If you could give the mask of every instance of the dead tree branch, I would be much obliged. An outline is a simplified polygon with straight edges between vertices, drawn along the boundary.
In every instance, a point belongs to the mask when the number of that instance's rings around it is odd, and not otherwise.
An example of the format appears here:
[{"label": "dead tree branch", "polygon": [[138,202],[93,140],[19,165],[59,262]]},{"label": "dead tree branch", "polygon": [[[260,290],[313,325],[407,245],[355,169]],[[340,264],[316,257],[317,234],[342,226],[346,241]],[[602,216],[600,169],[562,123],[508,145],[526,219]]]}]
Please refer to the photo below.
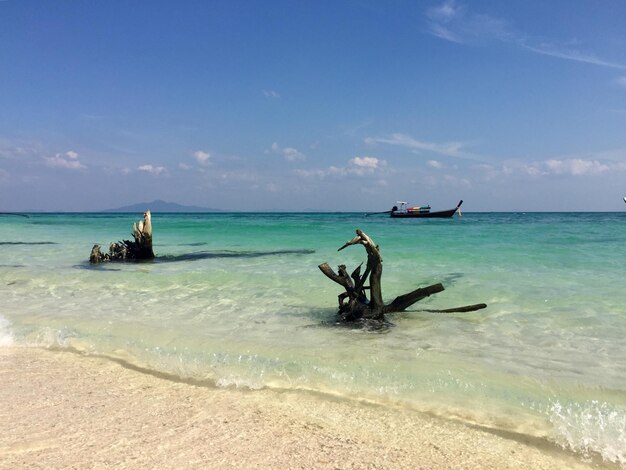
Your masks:
[{"label": "dead tree branch", "polygon": [[144,213],[144,218],[137,223],[133,223],[133,229],[132,234],[135,241],[125,240],[110,244],[108,253],[103,253],[100,248],[100,245],[94,245],[91,251],[90,258],[91,263],[97,263],[109,261],[146,260],[155,258],[152,246],[152,233],[151,214],[149,210]]},{"label": "dead tree branch", "polygon": [[[394,313],[404,311],[415,303],[429,296],[444,290],[444,286],[440,283],[420,288],[406,294],[397,297],[390,303],[385,306],[382,296],[382,258],[379,247],[372,238],[357,228],[355,237],[337,250],[340,251],[349,246],[360,244],[364,246],[368,257],[365,272],[361,275],[362,262],[349,276],[345,265],[339,265],[337,274],[327,263],[320,264],[319,268],[327,277],[343,287],[344,291],[338,295],[339,310],[338,314],[341,321],[353,321],[361,319],[367,320],[384,321],[386,313]],[[457,308],[442,310],[431,310],[438,312],[467,312],[485,308],[486,304],[477,304]],[[369,278],[369,286],[365,285]],[[365,291],[369,291],[369,296]]]}]

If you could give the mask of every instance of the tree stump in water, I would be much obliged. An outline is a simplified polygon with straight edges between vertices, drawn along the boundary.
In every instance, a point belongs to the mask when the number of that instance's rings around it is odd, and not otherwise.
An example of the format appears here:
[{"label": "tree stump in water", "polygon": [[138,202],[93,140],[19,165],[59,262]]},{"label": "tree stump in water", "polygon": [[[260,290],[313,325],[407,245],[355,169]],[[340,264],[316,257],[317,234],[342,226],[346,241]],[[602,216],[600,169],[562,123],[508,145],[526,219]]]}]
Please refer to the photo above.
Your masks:
[{"label": "tree stump in water", "polygon": [[153,259],[155,256],[152,247],[152,235],[151,214],[149,210],[144,213],[144,218],[137,223],[133,223],[133,229],[132,234],[135,241],[125,240],[109,245],[109,253],[103,253],[98,244],[94,245],[91,251],[90,258],[90,263],[97,263],[109,261],[148,260]]},{"label": "tree stump in water", "polygon": [[[418,301],[444,290],[443,284],[439,283],[424,287],[395,298],[390,304],[384,304],[381,291],[382,261],[379,248],[371,238],[361,230],[356,229],[357,236],[343,245],[338,251],[342,250],[348,246],[358,244],[363,245],[368,256],[365,272],[361,275],[362,263],[349,276],[345,265],[340,265],[336,274],[327,263],[320,264],[319,269],[329,278],[343,287],[345,291],[338,296],[339,308],[338,314],[340,321],[349,322],[360,320],[384,322],[386,313],[393,313],[403,311]],[[486,304],[476,304],[467,306],[443,310],[427,310],[431,312],[467,312],[485,308]],[[369,276],[369,286],[365,285]],[[365,292],[369,289],[369,298]]]}]

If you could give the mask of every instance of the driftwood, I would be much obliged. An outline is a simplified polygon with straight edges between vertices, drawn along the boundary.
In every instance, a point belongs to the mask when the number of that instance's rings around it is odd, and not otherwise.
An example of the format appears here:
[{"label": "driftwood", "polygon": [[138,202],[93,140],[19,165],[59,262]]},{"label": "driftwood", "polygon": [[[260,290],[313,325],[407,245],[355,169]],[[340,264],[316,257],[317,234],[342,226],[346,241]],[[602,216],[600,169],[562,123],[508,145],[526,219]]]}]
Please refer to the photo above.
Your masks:
[{"label": "driftwood", "polygon": [[94,245],[91,251],[90,258],[90,263],[97,263],[109,261],[149,260],[155,257],[152,247],[152,235],[151,214],[149,210],[144,213],[144,218],[137,223],[133,223],[133,229],[132,234],[135,241],[125,240],[110,245],[108,253],[103,253],[98,244]]},{"label": "driftwood", "polygon": [[[382,299],[381,281],[382,273],[382,259],[379,248],[371,238],[361,230],[356,229],[357,236],[343,245],[338,251],[342,250],[348,246],[359,244],[363,245],[368,256],[365,272],[361,274],[362,263],[349,275],[345,265],[339,265],[337,274],[327,263],[320,264],[319,269],[329,278],[343,287],[345,291],[338,296],[339,308],[338,314],[340,321],[348,322],[362,319],[364,320],[385,321],[385,314],[403,311],[418,301],[444,290],[443,284],[439,283],[417,289],[413,291],[395,298],[391,303],[385,304]],[[439,312],[466,312],[486,308],[485,303],[443,310],[435,310]],[[369,276],[369,285],[366,284]],[[369,299],[366,292],[369,290]]]}]

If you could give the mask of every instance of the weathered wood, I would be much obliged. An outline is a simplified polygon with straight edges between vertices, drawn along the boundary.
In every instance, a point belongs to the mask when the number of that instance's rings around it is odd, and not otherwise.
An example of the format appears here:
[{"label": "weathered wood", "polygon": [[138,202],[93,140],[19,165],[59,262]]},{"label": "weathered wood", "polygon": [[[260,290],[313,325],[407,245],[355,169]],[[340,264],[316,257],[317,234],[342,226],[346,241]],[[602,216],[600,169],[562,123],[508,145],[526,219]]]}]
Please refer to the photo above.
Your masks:
[{"label": "weathered wood", "polygon": [[475,304],[459,307],[452,308],[439,310],[435,309],[431,309],[419,310],[421,311],[435,313],[447,313],[466,312],[470,312],[475,311],[486,308],[488,306],[484,303]]},{"label": "weathered wood", "polygon": [[[329,278],[335,282],[341,285],[346,289],[350,289],[350,286],[347,281],[346,278],[335,273],[333,269],[326,263],[319,264],[319,269]],[[343,265],[338,268],[341,273],[342,266],[345,268]]]},{"label": "weathered wood", "polygon": [[[362,263],[349,276],[344,264],[339,266],[337,274],[327,263],[320,264],[319,269],[329,278],[343,287],[345,291],[338,295],[339,308],[338,315],[341,321],[370,320],[378,322],[384,322],[386,313],[394,313],[403,311],[420,300],[444,290],[444,286],[440,283],[420,288],[406,294],[397,297],[387,305],[383,303],[381,282],[382,274],[382,258],[379,247],[369,236],[359,229],[356,229],[356,236],[337,250],[340,251],[349,246],[359,244],[363,245],[368,256],[365,272],[360,274]],[[484,304],[477,304],[443,310],[425,310],[440,312],[464,312],[478,310],[487,306]],[[369,286],[365,285],[369,278]],[[369,300],[366,292],[369,291]]]},{"label": "weathered wood", "polygon": [[431,295],[435,294],[444,290],[444,286],[440,283],[422,288],[419,288],[411,292],[395,298],[389,305],[385,307],[385,313],[391,313],[403,311],[415,303]]},{"label": "weathered wood", "polygon": [[125,240],[110,245],[108,253],[103,253],[97,244],[93,246],[90,256],[90,263],[97,263],[111,261],[148,260],[155,258],[152,246],[152,233],[151,214],[149,210],[144,213],[144,218],[137,223],[133,223],[133,229],[132,234],[135,241]]}]

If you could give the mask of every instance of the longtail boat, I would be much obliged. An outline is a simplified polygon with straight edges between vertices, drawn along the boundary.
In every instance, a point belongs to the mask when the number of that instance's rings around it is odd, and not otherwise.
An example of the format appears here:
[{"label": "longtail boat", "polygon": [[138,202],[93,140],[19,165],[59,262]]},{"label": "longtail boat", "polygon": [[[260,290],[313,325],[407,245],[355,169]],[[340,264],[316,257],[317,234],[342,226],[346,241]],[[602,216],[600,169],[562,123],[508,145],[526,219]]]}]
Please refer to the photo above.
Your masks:
[{"label": "longtail boat", "polygon": [[399,200],[389,213],[392,218],[449,218],[458,212],[461,216],[460,207],[464,201],[462,199],[455,208],[447,210],[435,211],[431,211],[431,206],[417,206],[409,207],[407,203]]}]

